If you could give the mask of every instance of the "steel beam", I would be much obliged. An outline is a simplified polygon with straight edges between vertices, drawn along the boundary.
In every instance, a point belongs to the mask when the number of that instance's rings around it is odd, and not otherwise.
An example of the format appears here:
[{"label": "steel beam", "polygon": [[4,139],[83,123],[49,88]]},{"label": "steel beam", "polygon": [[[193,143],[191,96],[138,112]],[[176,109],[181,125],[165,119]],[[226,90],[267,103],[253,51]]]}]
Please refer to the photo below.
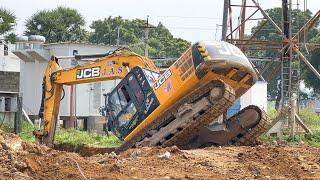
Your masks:
[{"label": "steel beam", "polygon": [[310,19],[308,21],[305,25],[304,23],[304,26],[300,28],[300,30],[293,36],[293,40],[294,39],[301,36],[302,33],[305,34],[305,32],[309,30],[315,23],[318,19],[319,21],[320,15],[320,10],[318,10],[316,14]]},{"label": "steel beam", "polygon": [[226,40],[226,36],[228,24],[228,14],[229,0],[224,0],[224,4],[223,15],[222,32],[221,40],[224,41]]},{"label": "steel beam", "polygon": [[[232,35],[236,30],[240,28],[240,32],[241,30],[241,26],[243,26],[248,19],[249,19],[259,11],[258,9],[252,13],[249,17],[241,21],[241,23],[227,35],[227,37],[232,36]],[[241,40],[241,37],[240,38]]]},{"label": "steel beam", "polygon": [[[243,7],[241,9],[240,15],[241,19],[240,20],[239,35],[239,39],[243,40],[244,39],[245,29],[245,22],[249,19],[251,18],[246,19],[246,0],[242,0],[242,3]],[[240,45],[240,48],[243,52],[244,50],[244,46],[242,45]],[[253,14],[255,14],[254,12]]]},{"label": "steel beam", "polygon": [[257,0],[252,0],[252,1],[259,9],[263,15],[274,27],[281,35],[283,38],[287,40],[290,45],[291,46],[292,46],[294,51],[300,56],[303,61],[312,71],[316,76],[316,77],[320,79],[320,75],[317,71],[304,56],[295,46],[291,39],[289,39],[285,36],[283,32],[280,28],[269,16],[259,5],[256,1]]},{"label": "steel beam", "polygon": [[305,57],[298,49],[298,48],[294,46],[293,49],[300,57],[301,59],[310,69],[316,76],[319,80],[320,79],[320,75],[319,73],[312,65]]}]

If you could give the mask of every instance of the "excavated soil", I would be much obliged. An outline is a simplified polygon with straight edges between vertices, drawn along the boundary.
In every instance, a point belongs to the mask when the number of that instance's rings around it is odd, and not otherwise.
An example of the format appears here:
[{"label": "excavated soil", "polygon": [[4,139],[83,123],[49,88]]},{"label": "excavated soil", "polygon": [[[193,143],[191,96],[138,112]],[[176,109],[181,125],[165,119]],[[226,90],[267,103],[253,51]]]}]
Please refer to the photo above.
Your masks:
[{"label": "excavated soil", "polygon": [[82,152],[85,156],[74,153],[56,150],[46,147],[22,142],[18,136],[11,134],[5,134],[0,132],[0,179],[244,179],[309,179],[320,179],[320,148],[310,147],[305,145],[301,146],[276,146],[262,145],[254,147],[212,147],[203,149],[187,150],[180,150],[176,147],[162,148],[149,148],[131,149],[124,152],[119,155],[112,153],[103,153],[94,149],[92,151],[99,154],[89,156],[84,152],[90,152],[89,148]]}]

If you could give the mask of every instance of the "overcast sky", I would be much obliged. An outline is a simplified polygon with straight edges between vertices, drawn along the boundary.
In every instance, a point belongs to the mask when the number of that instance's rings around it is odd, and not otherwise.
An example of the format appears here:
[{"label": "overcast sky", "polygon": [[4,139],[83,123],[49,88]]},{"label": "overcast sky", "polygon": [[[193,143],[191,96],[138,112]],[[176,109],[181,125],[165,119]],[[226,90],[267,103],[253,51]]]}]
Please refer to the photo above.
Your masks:
[{"label": "overcast sky", "polygon": [[[58,6],[64,6],[76,9],[85,17],[87,29],[93,20],[102,19],[109,16],[117,16],[119,15],[127,19],[139,18],[144,19],[149,15],[150,23],[156,25],[161,21],[172,33],[175,37],[179,37],[194,42],[198,40],[208,40],[217,38],[218,40],[220,38],[221,26],[216,32],[217,24],[222,24],[223,0],[139,0],[57,0],[0,0],[0,6],[8,9],[15,13],[17,17],[17,23],[16,30],[18,34],[22,34],[24,30],[24,26],[25,22],[31,15],[39,10],[46,9],[52,9]],[[281,0],[259,0],[259,2],[264,9],[281,6]],[[320,4],[320,0],[308,0],[307,7],[314,13],[319,10]],[[304,7],[303,0],[298,0],[300,4],[299,6],[302,11]],[[241,3],[241,0],[232,0],[233,5]],[[256,23],[252,22],[246,27],[248,33],[251,26]],[[237,14],[236,8],[235,6],[233,14]],[[294,4],[296,4],[297,0],[293,0]],[[254,17],[262,17],[260,14]],[[248,9],[249,12],[253,10]]]}]

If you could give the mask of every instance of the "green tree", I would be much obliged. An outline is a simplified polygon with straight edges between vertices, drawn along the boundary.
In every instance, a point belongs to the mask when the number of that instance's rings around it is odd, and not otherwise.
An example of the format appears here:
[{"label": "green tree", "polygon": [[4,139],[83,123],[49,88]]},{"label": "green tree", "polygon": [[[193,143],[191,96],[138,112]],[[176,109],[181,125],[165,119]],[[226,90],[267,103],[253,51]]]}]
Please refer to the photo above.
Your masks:
[{"label": "green tree", "polygon": [[4,36],[6,41],[11,41],[9,42],[13,43],[15,42],[15,38],[16,36],[14,32],[13,31],[16,24],[16,17],[13,12],[10,11],[6,9],[2,8],[0,8],[0,36]]},{"label": "green tree", "polygon": [[16,41],[16,37],[17,35],[16,34],[12,32],[12,33],[7,34],[5,38],[7,42],[10,41],[8,42],[15,43]]},{"label": "green tree", "polygon": [[187,41],[180,38],[174,38],[173,36],[167,28],[160,22],[156,27],[151,29],[150,34],[150,46],[152,49],[150,53],[151,56],[158,57],[178,57],[190,46],[190,42]]},{"label": "green tree", "polygon": [[13,30],[16,23],[16,17],[13,13],[6,9],[2,8],[0,8],[0,35],[4,35],[4,34],[8,33]]},{"label": "green tree", "polygon": [[49,43],[65,41],[81,41],[86,40],[87,33],[84,28],[85,21],[82,15],[75,9],[64,7],[57,7],[56,9],[50,10],[42,10],[32,15],[33,16],[26,21],[26,28],[25,35],[34,35],[36,34],[44,36]]},{"label": "green tree", "polygon": [[[311,70],[302,63],[304,66],[302,76],[307,87],[312,88],[313,88],[314,92],[318,94],[320,94],[320,81]],[[318,72],[320,72],[320,63],[319,58],[320,60],[320,49],[316,49],[312,51],[310,56],[309,61]],[[318,35],[310,41],[316,43],[320,43],[320,33],[318,33]]]},{"label": "green tree", "polygon": [[[139,54],[143,54],[145,45],[144,47],[145,38],[144,40],[145,33],[143,28],[146,24],[146,20],[136,19],[130,20],[124,19],[120,16],[114,17],[110,17],[100,20],[93,21],[90,27],[95,31],[90,35],[89,40],[90,42],[94,43],[113,44],[117,44],[118,34],[118,28],[119,30],[119,44],[127,46]],[[150,24],[149,41],[148,39],[149,48],[149,55],[152,57],[178,57],[190,46],[190,42],[184,40],[180,38],[174,38],[168,29],[160,23],[156,26]]]},{"label": "green tree", "polygon": [[[137,34],[142,34],[143,33],[142,29],[134,26],[139,26],[143,27],[144,23],[137,20],[130,21],[126,20],[119,16],[114,18],[110,17],[108,18],[103,20],[99,20],[93,21],[90,27],[95,31],[90,35],[89,40],[90,42],[94,43],[113,44],[117,44],[118,30],[119,27],[120,39],[120,43],[124,45],[130,44],[134,43],[138,41]],[[142,32],[137,32],[137,30],[139,30]]]}]

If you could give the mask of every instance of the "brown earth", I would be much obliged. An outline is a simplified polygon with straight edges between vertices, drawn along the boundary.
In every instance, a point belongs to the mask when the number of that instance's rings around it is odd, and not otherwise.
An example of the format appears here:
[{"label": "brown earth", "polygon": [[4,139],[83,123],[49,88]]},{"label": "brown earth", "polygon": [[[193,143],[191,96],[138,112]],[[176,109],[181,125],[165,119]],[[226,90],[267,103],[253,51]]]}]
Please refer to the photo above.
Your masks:
[{"label": "brown earth", "polygon": [[[244,179],[278,179],[282,178],[287,179],[320,179],[320,148],[310,147],[305,145],[299,146],[276,146],[264,145],[253,147],[212,147],[203,149],[187,150],[180,150],[176,147],[164,148],[149,148],[131,149],[118,155],[113,153],[97,154],[90,156],[81,156],[77,153],[73,153],[51,149],[47,147],[22,142],[18,136],[11,134],[5,134],[0,132],[0,179]],[[89,147],[87,149],[81,153],[90,152]],[[158,157],[166,153],[167,157]],[[94,152],[99,153],[99,151],[93,149]]]}]

